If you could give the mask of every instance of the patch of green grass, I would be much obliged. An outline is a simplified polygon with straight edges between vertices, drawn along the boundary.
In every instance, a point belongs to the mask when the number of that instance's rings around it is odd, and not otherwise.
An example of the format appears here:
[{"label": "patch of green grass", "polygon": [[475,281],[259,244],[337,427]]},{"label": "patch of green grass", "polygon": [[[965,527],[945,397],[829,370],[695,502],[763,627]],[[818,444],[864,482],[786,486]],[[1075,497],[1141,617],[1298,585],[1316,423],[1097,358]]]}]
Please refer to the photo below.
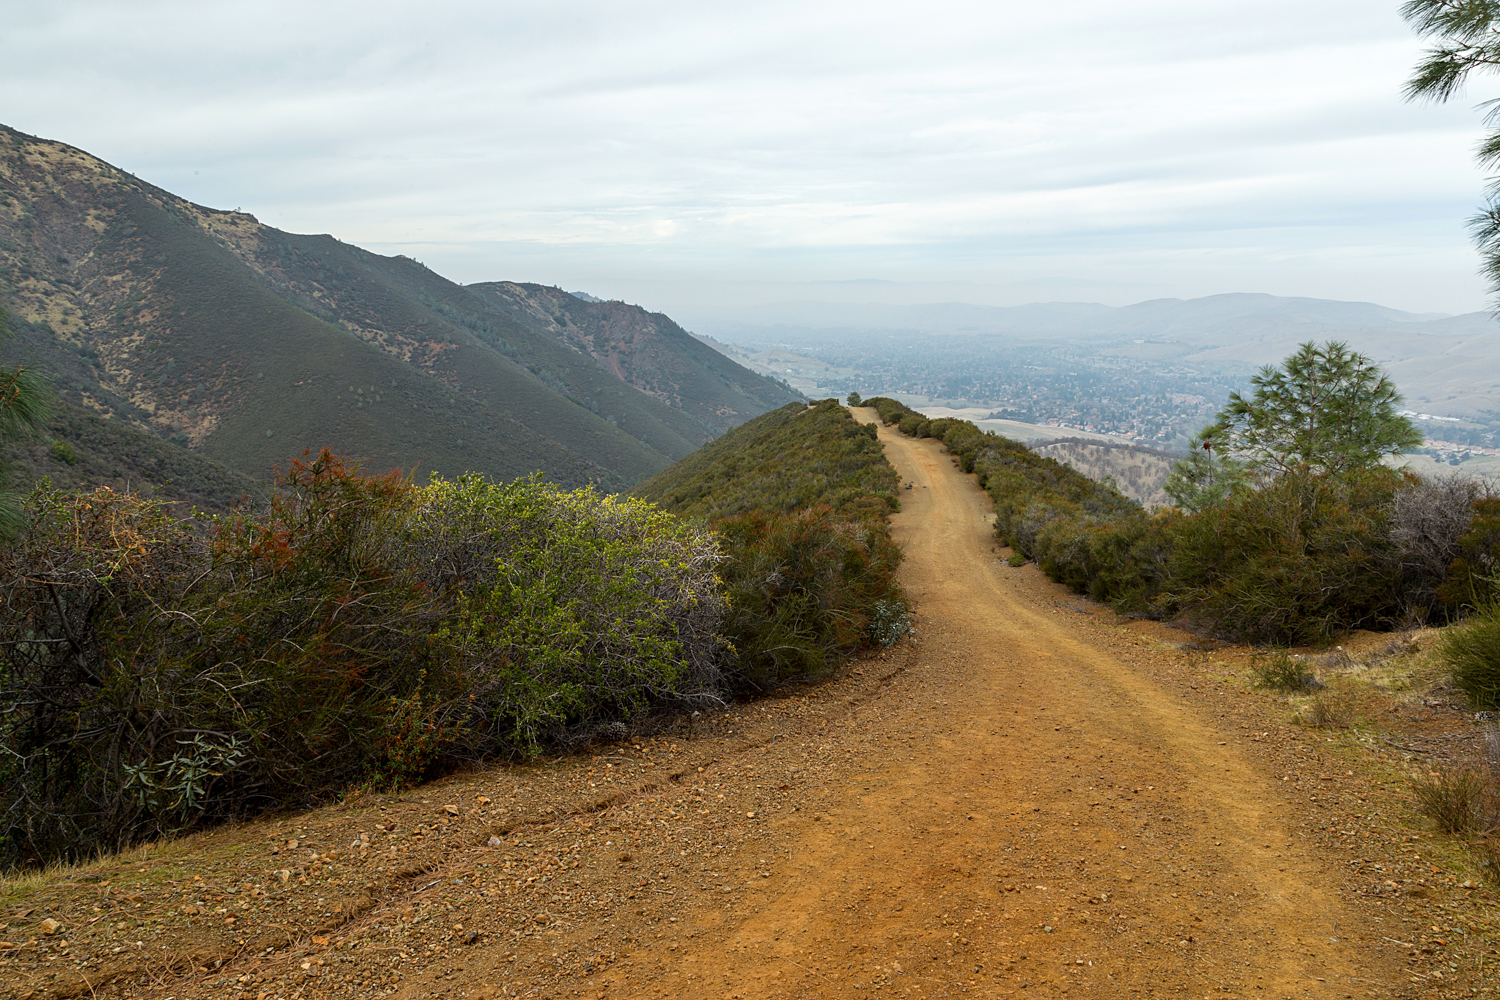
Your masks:
[{"label": "patch of green grass", "polygon": [[1473,707],[1485,710],[1500,708],[1500,604],[1492,602],[1479,609],[1472,617],[1458,626],[1444,630],[1437,646],[1438,657],[1450,668],[1455,683],[1464,691]]},{"label": "patch of green grass", "polygon": [[1250,669],[1254,686],[1284,692],[1307,692],[1321,689],[1323,685],[1302,661],[1296,659],[1284,650],[1273,650],[1254,656],[1251,661]]},{"label": "patch of green grass", "polygon": [[835,400],[825,400],[810,406],[794,402],[737,427],[638,487],[632,492],[678,514],[714,519],[757,511],[788,512],[824,503],[840,514],[883,516],[898,509],[899,478],[887,461],[871,426],[857,424]]}]

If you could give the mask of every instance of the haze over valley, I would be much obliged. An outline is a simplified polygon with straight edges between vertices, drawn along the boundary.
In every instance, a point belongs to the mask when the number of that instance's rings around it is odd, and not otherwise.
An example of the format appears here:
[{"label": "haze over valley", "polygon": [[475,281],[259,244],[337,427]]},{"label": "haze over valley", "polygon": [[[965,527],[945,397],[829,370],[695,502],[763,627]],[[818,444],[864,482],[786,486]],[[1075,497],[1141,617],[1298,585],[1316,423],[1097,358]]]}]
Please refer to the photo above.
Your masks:
[{"label": "haze over valley", "polygon": [[1488,474],[1500,469],[1496,456],[1500,440],[1500,324],[1488,311],[1449,316],[1408,313],[1374,304],[1239,293],[1189,300],[1163,299],[1118,308],[1088,303],[1042,303],[1012,308],[955,303],[897,306],[802,301],[773,304],[698,328],[730,355],[813,396],[892,394],[935,415],[956,414],[1023,441],[1095,435],[1177,452],[1261,366],[1278,363],[1305,340],[1343,340],[1387,369],[1407,399],[1405,404],[1429,439],[1423,454],[1434,461]]}]

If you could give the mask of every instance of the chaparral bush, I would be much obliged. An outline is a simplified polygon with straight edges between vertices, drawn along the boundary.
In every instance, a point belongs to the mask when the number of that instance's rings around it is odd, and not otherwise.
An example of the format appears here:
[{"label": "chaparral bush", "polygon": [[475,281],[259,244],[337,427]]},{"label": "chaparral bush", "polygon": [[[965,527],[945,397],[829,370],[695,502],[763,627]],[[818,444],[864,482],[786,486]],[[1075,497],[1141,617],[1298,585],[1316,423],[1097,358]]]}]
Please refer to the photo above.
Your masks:
[{"label": "chaparral bush", "polygon": [[868,640],[878,641],[905,624],[904,603],[893,577],[901,556],[881,521],[843,519],[825,505],[794,512],[756,512],[719,520],[715,524],[728,557],[720,571],[726,582],[730,612],[724,629],[736,648],[738,678],[760,689],[792,680],[821,677],[844,656]]},{"label": "chaparral bush", "polygon": [[725,560],[718,570],[725,583],[728,611],[723,631],[735,648],[732,682],[754,690],[823,676],[860,645],[893,643],[908,630],[907,605],[894,576],[901,554],[890,538],[888,517],[897,507],[898,476],[886,460],[874,426],[859,424],[832,398],[807,406],[795,403],[763,415],[731,431],[637,488],[636,493],[674,512],[704,519],[720,537]]},{"label": "chaparral bush", "polygon": [[714,572],[721,556],[711,535],[642,503],[559,489],[533,479],[496,487],[475,477],[418,487],[395,476],[366,477],[326,452],[291,465],[264,511],[183,523],[153,502],[103,489],[79,496],[41,490],[29,501],[28,527],[0,560],[0,863],[79,856],[119,844],[356,784],[412,782],[447,761],[534,751],[548,740],[629,716],[654,701],[716,702],[728,651],[718,634],[725,607]]}]

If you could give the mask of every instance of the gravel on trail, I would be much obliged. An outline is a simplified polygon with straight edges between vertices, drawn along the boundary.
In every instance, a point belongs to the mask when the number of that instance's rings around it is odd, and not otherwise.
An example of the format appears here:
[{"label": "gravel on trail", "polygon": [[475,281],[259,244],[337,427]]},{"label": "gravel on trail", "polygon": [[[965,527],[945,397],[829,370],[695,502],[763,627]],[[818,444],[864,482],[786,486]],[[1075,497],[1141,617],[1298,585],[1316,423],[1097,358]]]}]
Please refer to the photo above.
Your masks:
[{"label": "gravel on trail", "polygon": [[[1192,637],[1155,623],[1123,620],[1050,584],[1032,567],[1010,569],[993,543],[985,497],[936,445],[879,430],[898,472],[924,489],[905,491],[894,529],[907,554],[902,577],[919,610],[916,635],[819,686],[798,688],[567,757],[465,773],[395,796],[359,795],[327,808],[215,830],[5,885],[0,896],[0,996],[290,1000],[360,997],[725,997],[963,996],[1422,997],[1472,995],[1482,984],[1475,958],[1494,951],[1493,890],[1461,878],[1452,855],[1413,825],[1404,779],[1412,755],[1395,741],[1292,724],[1282,700],[1248,689],[1246,649],[1200,649]],[[1434,714],[1409,741],[1462,731],[1454,715]]]}]

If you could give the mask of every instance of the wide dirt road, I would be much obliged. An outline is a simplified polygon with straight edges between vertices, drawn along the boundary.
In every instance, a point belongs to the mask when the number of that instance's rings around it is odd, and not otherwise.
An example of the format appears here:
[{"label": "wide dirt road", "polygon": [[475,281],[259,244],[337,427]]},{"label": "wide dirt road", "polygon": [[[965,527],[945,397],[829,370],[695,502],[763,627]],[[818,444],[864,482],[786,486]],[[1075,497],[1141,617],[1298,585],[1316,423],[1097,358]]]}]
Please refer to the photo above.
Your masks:
[{"label": "wide dirt road", "polygon": [[907,554],[902,576],[924,620],[919,684],[859,719],[866,746],[863,773],[823,805],[822,818],[784,842],[788,878],[743,901],[749,916],[696,948],[690,943],[651,978],[670,975],[677,996],[856,996],[877,988],[915,995],[1140,996],[1359,996],[1392,994],[1398,973],[1376,946],[1382,935],[1340,904],[1322,862],[1281,820],[1272,782],[1235,744],[1248,734],[1220,732],[1180,701],[1075,632],[1075,616],[1035,598],[1036,587],[998,560],[987,499],[935,442],[907,439],[880,427],[887,454],[906,482],[895,535]]}]

